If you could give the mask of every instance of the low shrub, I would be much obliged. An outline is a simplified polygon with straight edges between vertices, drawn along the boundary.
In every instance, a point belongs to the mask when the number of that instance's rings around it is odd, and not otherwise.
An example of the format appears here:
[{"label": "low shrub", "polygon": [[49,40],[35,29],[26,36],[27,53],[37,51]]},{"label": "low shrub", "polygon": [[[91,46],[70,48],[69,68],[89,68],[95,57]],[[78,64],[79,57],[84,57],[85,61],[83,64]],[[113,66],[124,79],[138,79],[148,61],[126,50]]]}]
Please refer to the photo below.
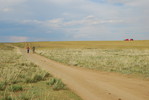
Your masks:
[{"label": "low shrub", "polygon": [[6,86],[6,82],[0,82],[0,91],[1,91],[5,90]]},{"label": "low shrub", "polygon": [[33,83],[43,80],[43,77],[40,75],[37,74],[32,77],[29,77],[25,79],[25,82],[28,83]]},{"label": "low shrub", "polygon": [[53,90],[60,90],[65,89],[65,85],[60,79],[52,78],[48,83],[47,81],[47,85],[48,85],[52,86]]},{"label": "low shrub", "polygon": [[44,78],[51,77],[52,75],[50,73],[46,72],[45,73]]},{"label": "low shrub", "polygon": [[47,85],[51,85],[50,86],[54,85],[57,79],[56,78],[52,78],[52,80],[51,78],[49,82],[47,82]]},{"label": "low shrub", "polygon": [[19,91],[23,91],[23,87],[20,85],[14,85],[10,86],[9,90],[15,92]]},{"label": "low shrub", "polygon": [[43,80],[43,77],[42,76],[37,74],[37,76],[36,74],[33,78],[33,82],[37,82]]},{"label": "low shrub", "polygon": [[63,82],[62,82],[59,78],[53,86],[53,90],[60,90],[65,88],[65,86]]}]

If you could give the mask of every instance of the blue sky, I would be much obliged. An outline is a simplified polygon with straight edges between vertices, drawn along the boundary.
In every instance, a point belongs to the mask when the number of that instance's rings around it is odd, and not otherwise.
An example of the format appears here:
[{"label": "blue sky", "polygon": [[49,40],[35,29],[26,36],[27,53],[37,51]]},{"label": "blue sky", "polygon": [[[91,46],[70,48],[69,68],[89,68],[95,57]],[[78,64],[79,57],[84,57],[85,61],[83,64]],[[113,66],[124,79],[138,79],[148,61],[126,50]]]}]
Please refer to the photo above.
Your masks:
[{"label": "blue sky", "polygon": [[99,40],[97,41],[108,40],[122,40],[126,38],[133,38],[137,40],[149,40],[149,27],[148,29],[149,22],[148,17],[149,19],[149,13],[148,8],[149,0],[0,0],[0,42],[13,42],[36,41],[92,41]]}]

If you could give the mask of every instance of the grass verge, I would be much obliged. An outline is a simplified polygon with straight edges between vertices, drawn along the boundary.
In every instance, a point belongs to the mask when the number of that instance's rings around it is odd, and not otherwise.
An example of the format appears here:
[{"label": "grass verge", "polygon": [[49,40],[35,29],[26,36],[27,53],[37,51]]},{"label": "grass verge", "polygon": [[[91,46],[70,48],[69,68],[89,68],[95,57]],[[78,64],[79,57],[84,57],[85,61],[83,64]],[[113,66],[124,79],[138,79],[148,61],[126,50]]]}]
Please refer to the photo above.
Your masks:
[{"label": "grass verge", "polygon": [[[59,81],[54,84],[56,85],[50,86],[45,83],[49,82],[49,80],[53,79],[52,75],[51,75],[45,71],[41,70],[37,65],[26,60],[22,55],[18,54],[14,48],[7,45],[1,44],[0,45],[0,57],[1,55],[0,62],[0,100],[81,100],[81,98],[80,97],[76,95],[68,89],[62,89],[63,82]],[[55,91],[54,87],[56,87],[57,88],[55,89],[60,91]]]}]

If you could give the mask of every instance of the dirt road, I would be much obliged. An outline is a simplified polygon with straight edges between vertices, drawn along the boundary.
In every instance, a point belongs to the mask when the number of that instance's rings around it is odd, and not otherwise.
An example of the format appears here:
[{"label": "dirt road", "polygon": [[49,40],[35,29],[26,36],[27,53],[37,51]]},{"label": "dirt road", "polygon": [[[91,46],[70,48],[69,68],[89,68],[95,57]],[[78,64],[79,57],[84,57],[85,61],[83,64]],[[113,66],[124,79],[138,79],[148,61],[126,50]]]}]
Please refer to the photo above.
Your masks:
[{"label": "dirt road", "polygon": [[77,94],[85,100],[149,100],[149,81],[146,81],[139,79],[128,78],[122,75],[114,74],[106,72],[101,72],[89,70],[81,68],[72,67],[64,65],[48,59],[39,55],[30,53],[31,54],[27,54],[23,49],[20,49],[22,54],[29,60],[40,66],[43,69],[49,72],[56,77],[61,78],[64,83]]}]

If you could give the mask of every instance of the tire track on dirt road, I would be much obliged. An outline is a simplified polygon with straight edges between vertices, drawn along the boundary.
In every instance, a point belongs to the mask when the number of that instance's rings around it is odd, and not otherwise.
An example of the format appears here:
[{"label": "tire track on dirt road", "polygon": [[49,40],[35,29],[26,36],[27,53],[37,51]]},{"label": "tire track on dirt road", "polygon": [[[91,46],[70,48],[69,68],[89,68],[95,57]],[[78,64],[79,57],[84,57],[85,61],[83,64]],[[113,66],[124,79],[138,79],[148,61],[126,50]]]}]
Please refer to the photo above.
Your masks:
[{"label": "tire track on dirt road", "polygon": [[82,68],[78,68],[69,66],[59,63],[56,62],[39,55],[30,53],[31,54],[27,54],[24,49],[19,49],[23,55],[24,56],[30,61],[38,65],[43,69],[47,71],[56,77],[61,78],[64,83],[72,90],[81,97],[85,100],[149,100],[149,81],[142,80],[140,79],[128,78],[124,76],[116,74],[106,72],[94,71]]}]

